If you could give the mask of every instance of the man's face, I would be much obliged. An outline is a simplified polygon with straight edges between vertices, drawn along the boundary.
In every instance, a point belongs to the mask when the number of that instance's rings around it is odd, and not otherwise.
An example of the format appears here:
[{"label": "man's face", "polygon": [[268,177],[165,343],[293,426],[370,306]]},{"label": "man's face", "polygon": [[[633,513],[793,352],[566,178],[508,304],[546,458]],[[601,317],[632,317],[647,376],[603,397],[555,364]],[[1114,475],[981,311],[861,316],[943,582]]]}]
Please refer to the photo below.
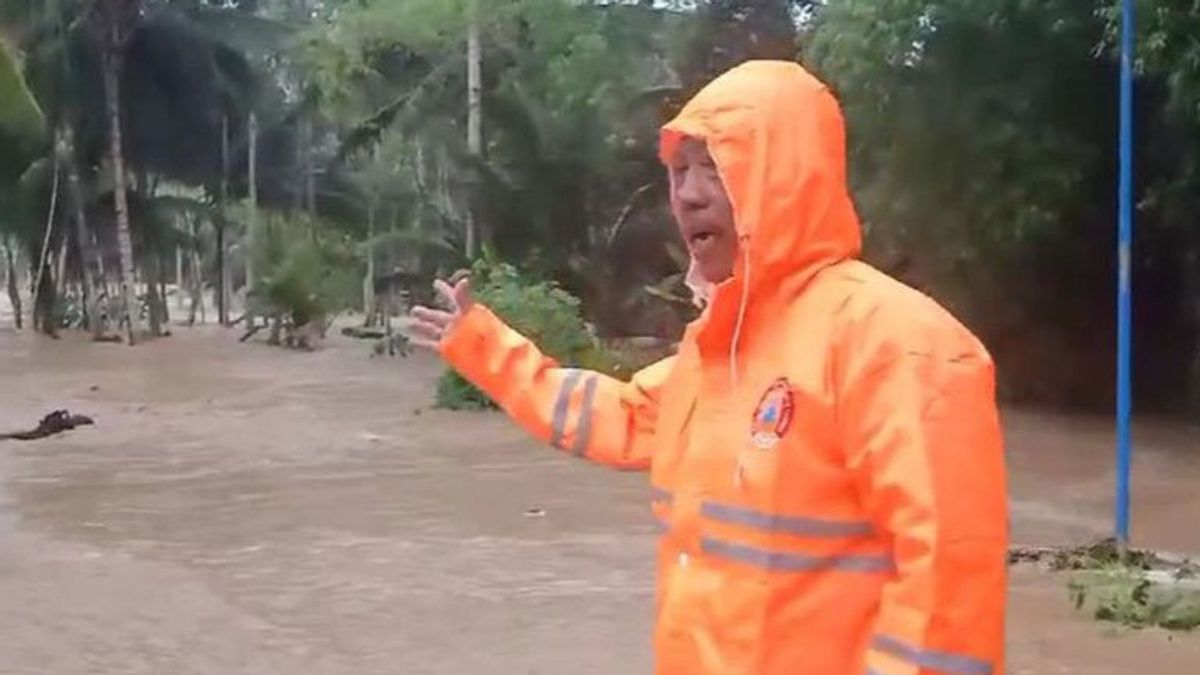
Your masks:
[{"label": "man's face", "polygon": [[714,162],[703,141],[693,138],[683,138],[669,164],[671,192],[670,197],[672,210],[685,243],[702,276],[711,283],[720,283],[732,276],[738,249],[738,240],[731,204]]}]

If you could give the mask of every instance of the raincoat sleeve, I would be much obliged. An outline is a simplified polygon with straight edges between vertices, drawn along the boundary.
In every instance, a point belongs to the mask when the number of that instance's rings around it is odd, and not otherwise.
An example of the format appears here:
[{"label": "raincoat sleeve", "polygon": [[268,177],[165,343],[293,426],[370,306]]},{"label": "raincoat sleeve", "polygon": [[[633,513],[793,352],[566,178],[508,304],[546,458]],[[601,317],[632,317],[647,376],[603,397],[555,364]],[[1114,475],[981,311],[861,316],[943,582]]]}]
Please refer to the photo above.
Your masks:
[{"label": "raincoat sleeve", "polygon": [[670,370],[672,357],[638,372],[628,383],[595,372],[561,367],[482,305],[476,304],[462,317],[440,344],[441,355],[453,368],[486,393],[517,422],[537,438],[571,454],[620,469],[641,470],[649,468],[659,389]]},{"label": "raincoat sleeve", "polygon": [[994,395],[994,368],[984,349],[962,329],[965,338],[949,340],[914,340],[906,344],[864,344],[859,352],[870,355],[850,365],[838,420],[848,456],[876,530],[890,543],[896,572],[885,588],[862,671],[867,675],[1000,675],[1003,671],[1007,538],[1006,484],[1001,430]]}]

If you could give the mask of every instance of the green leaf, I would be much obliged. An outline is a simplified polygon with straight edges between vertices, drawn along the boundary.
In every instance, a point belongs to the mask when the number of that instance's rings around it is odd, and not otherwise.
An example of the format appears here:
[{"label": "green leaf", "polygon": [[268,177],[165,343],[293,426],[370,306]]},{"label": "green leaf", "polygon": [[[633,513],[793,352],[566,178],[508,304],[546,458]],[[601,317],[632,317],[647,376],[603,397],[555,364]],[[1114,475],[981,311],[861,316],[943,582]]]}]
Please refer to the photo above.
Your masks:
[{"label": "green leaf", "polygon": [[[0,39],[0,141],[8,146],[2,154],[10,160],[20,155],[22,151],[26,152],[45,137],[45,122],[41,109],[21,74],[19,63],[8,44]],[[15,165],[19,166],[21,162],[19,157]],[[9,171],[17,167],[8,165]],[[13,151],[14,144],[18,152]]]}]

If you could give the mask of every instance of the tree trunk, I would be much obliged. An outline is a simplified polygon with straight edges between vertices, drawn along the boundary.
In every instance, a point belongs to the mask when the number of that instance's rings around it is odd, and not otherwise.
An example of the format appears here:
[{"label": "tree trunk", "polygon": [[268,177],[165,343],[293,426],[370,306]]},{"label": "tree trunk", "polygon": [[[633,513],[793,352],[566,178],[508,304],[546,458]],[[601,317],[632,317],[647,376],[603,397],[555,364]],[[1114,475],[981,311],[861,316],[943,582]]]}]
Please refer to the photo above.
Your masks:
[{"label": "tree trunk", "polygon": [[98,294],[102,290],[107,293],[110,281],[108,268],[106,264],[102,237],[99,232],[93,229],[90,233],[90,237],[89,244],[95,253],[95,262],[98,273],[95,281],[103,287],[97,289]]},{"label": "tree trunk", "polygon": [[167,273],[160,268],[158,271],[158,310],[162,319],[163,335],[170,335],[170,306],[167,302]]},{"label": "tree trunk", "polygon": [[225,242],[223,219],[219,216],[214,220],[216,253],[217,259],[217,274],[214,298],[217,310],[218,322],[221,326],[228,326],[228,320],[226,294],[227,282],[226,275]]},{"label": "tree trunk", "polygon": [[33,328],[49,336],[55,337],[57,332],[53,314],[53,309],[56,303],[54,283],[51,275],[43,273],[36,287],[33,305]]},{"label": "tree trunk", "polygon": [[229,326],[229,311],[230,277],[227,261],[227,247],[225,233],[225,215],[228,199],[228,179],[230,163],[230,127],[228,114],[222,114],[221,163],[221,178],[217,209],[213,223],[216,233],[217,279],[215,300],[217,307],[218,321],[221,326]]},{"label": "tree trunk", "polygon": [[57,320],[57,314],[54,310],[59,307],[60,301],[68,296],[69,288],[67,278],[67,260],[69,253],[68,245],[70,240],[65,231],[61,236],[61,240],[55,261],[54,275],[51,281],[54,301],[50,306],[50,316],[56,331],[60,328],[73,326],[59,324]]},{"label": "tree trunk", "polygon": [[[483,157],[482,126],[482,90],[480,26],[478,16],[473,16],[468,29],[468,150],[473,159],[477,161]],[[475,259],[481,241],[478,217],[479,178],[477,171],[473,169],[471,173],[472,178],[467,210],[465,251],[468,259]],[[477,15],[478,11],[477,3],[473,3],[472,12]]]},{"label": "tree trunk", "polygon": [[[1200,328],[1200,242],[1188,242],[1188,252],[1183,256],[1185,273],[1184,277],[1185,305],[1193,328]],[[1188,388],[1184,405],[1186,412],[1192,415],[1200,414],[1200,334],[1193,341],[1191,358],[1188,364]]]},{"label": "tree trunk", "polygon": [[440,207],[439,211],[444,222],[451,223],[457,219],[458,215],[450,190],[449,165],[445,148],[439,148],[434,156],[437,197]]},{"label": "tree trunk", "polygon": [[303,122],[303,137],[304,153],[303,158],[305,207],[309,215],[313,218],[317,216],[316,195],[316,183],[313,159],[313,125],[311,119],[306,117]]},{"label": "tree trunk", "polygon": [[177,302],[176,303],[177,308],[182,308],[185,303],[183,292],[184,287],[184,274],[183,251],[182,247],[177,245],[175,249],[175,285]]},{"label": "tree trunk", "polygon": [[374,292],[375,270],[375,242],[376,200],[372,196],[368,203],[366,259],[366,272],[363,279],[363,309],[365,316],[365,325],[369,327],[374,325],[374,317],[375,297]]},{"label": "tree trunk", "polygon": [[[123,58],[114,47],[105,47],[102,60],[103,82],[107,105],[109,129],[110,156],[113,178],[114,203],[120,259],[120,289],[122,309],[126,322],[128,344],[135,345],[137,330],[140,323],[134,295],[134,260],[128,208],[121,122],[120,75]],[[112,29],[113,44],[119,44],[119,30],[115,25]]]},{"label": "tree trunk", "polygon": [[197,310],[200,314],[202,323],[206,321],[204,301],[203,297],[204,287],[202,268],[199,252],[199,246],[195,222],[191,217],[187,216],[189,234],[191,235],[192,245],[190,249],[190,283],[191,305],[189,312],[188,327],[195,326]]},{"label": "tree trunk", "polygon": [[17,263],[12,248],[6,239],[3,243],[6,267],[6,286],[14,318],[16,330],[23,330],[23,309],[20,294],[20,285],[18,279],[18,272]]},{"label": "tree trunk", "polygon": [[170,313],[169,304],[167,300],[167,290],[165,278],[166,274],[160,274],[159,287],[159,304],[161,315],[162,326],[165,327],[164,335],[170,335]]},{"label": "tree trunk", "polygon": [[155,337],[162,336],[161,307],[159,293],[159,280],[161,264],[158,254],[153,254],[145,266],[146,272],[146,303],[150,334]]},{"label": "tree trunk", "polygon": [[49,257],[50,248],[57,212],[57,205],[59,193],[60,170],[59,159],[56,154],[52,154],[53,178],[49,205],[41,249],[37,254],[37,264],[34,275],[31,281],[31,324],[35,331],[39,329],[39,311],[44,306],[39,295],[43,289]]},{"label": "tree trunk", "polygon": [[[248,122],[248,177],[249,211],[246,235],[244,241],[244,252],[246,276],[245,285],[246,298],[254,287],[256,280],[253,262],[259,235],[258,230],[258,200],[257,167],[258,122],[256,113],[251,111]],[[247,309],[249,304],[247,300]]]},{"label": "tree trunk", "polygon": [[78,166],[75,156],[75,148],[71,130],[67,127],[63,133],[64,145],[63,152],[68,174],[68,192],[74,214],[76,247],[78,252],[83,292],[82,305],[89,333],[95,338],[101,336],[104,328],[99,305],[98,265],[99,253],[88,227]]},{"label": "tree trunk", "polygon": [[298,213],[305,209],[305,188],[306,184],[305,165],[306,148],[303,123],[299,122],[294,138],[294,160],[295,172],[294,191],[291,195],[292,199],[292,211]]},{"label": "tree trunk", "polygon": [[69,253],[68,246],[69,242],[69,238],[64,231],[61,239],[55,265],[54,285],[56,296],[60,296],[65,294],[67,290],[67,260]]}]

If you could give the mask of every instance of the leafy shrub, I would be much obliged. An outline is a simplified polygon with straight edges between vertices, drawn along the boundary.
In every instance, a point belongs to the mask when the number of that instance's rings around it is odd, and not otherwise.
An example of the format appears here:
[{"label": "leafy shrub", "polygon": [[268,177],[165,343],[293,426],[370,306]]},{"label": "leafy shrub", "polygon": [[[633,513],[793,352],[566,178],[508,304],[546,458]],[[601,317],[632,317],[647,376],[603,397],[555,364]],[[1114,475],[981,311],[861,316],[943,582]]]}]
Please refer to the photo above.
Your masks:
[{"label": "leafy shrub", "polygon": [[313,229],[303,219],[295,220],[276,214],[266,217],[254,250],[257,277],[253,293],[274,308],[291,314],[294,325],[301,326],[313,319],[344,308],[353,300],[358,282],[356,262],[346,243],[332,238],[313,236]]},{"label": "leafy shrub", "polygon": [[1156,578],[1152,572],[1123,564],[1113,564],[1100,569],[1078,573],[1069,583],[1069,591],[1076,610],[1090,605],[1095,619],[1132,628],[1158,627],[1174,631],[1189,631],[1200,628],[1200,589],[1185,575],[1160,573]]},{"label": "leafy shrub", "polygon": [[[601,347],[583,320],[578,299],[549,281],[530,279],[511,265],[485,258],[475,264],[472,271],[472,287],[476,300],[488,307],[513,328],[533,341],[543,352],[564,364],[619,375],[623,369],[618,359]],[[484,394],[453,371],[447,371],[438,382],[436,401],[439,407],[458,410],[494,409],[496,404]]]},{"label": "leafy shrub", "polygon": [[1188,631],[1200,628],[1200,566],[1187,560],[1169,560],[1150,551],[1132,549],[1122,550],[1111,537],[1089,545],[1071,548],[1014,548],[1009,553],[1009,563],[1034,563],[1055,571],[1071,571],[1068,589],[1071,600],[1077,610],[1087,608],[1096,619],[1130,628],[1160,627],[1171,631]]}]

